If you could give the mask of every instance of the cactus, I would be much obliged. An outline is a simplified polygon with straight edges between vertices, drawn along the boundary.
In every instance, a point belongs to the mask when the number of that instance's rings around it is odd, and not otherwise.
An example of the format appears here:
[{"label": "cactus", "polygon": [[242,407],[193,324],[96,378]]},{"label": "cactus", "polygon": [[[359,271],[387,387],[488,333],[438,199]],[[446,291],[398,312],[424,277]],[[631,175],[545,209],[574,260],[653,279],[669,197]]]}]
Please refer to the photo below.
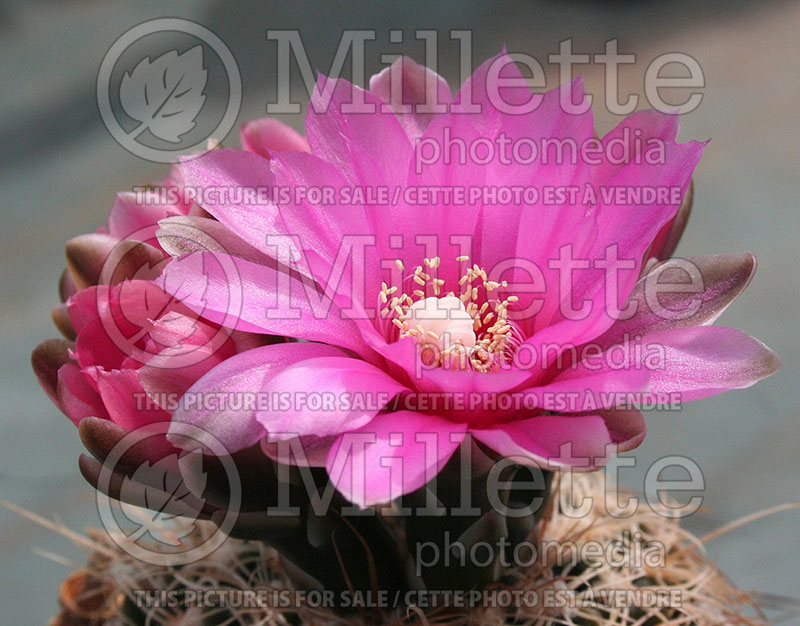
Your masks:
[{"label": "cactus", "polygon": [[[312,495],[321,499],[330,482],[324,470],[284,465],[263,455],[258,445],[231,455],[242,481],[241,509],[228,533],[233,538],[262,542],[278,551],[282,570],[297,590],[332,590],[337,597],[344,591],[376,596],[380,590],[392,597],[410,590],[479,590],[504,579],[503,562],[510,562],[515,546],[530,538],[547,504],[552,474],[540,470],[507,463],[495,478],[501,487],[489,498],[491,461],[475,443],[472,448],[454,456],[436,479],[436,489],[431,484],[401,498],[393,508],[367,508],[354,515],[352,505],[337,492],[321,513],[312,504]],[[133,447],[118,460],[105,490],[108,496],[138,506],[148,506],[147,493],[154,486],[135,482],[134,473],[144,463],[171,452],[169,445],[152,445]],[[176,479],[190,486],[195,482],[186,469],[200,466],[207,476],[202,493],[195,493],[196,516],[218,524],[226,517],[227,481],[222,458],[205,456],[201,465],[178,463],[172,470]],[[82,421],[78,432],[93,458],[82,454],[79,465],[83,475],[94,487],[102,487],[99,478],[104,460],[127,431],[107,420],[88,418]],[[274,514],[282,492],[300,512],[289,517]],[[377,609],[368,614],[370,623],[381,623],[387,617]],[[474,466],[483,467],[465,481],[463,471]],[[169,502],[164,513],[187,514],[184,508],[172,508]],[[480,558],[472,558],[473,546],[484,544]],[[435,514],[424,514],[435,497]],[[410,516],[396,515],[398,508],[411,510]],[[485,556],[488,546],[495,550],[490,559]],[[482,463],[472,463],[472,457],[481,457]],[[314,489],[305,488],[310,477]],[[513,513],[507,516],[500,503]]]}]

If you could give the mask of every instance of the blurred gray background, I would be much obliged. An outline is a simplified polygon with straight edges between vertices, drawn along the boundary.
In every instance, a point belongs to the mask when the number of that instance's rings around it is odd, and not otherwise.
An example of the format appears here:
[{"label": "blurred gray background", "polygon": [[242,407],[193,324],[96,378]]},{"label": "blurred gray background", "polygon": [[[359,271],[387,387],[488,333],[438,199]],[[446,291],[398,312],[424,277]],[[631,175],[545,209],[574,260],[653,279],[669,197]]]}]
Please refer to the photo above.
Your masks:
[{"label": "blurred gray background", "polygon": [[[758,337],[777,351],[784,365],[778,374],[753,388],[693,403],[679,413],[648,414],[649,436],[635,453],[639,466],[623,475],[625,483],[641,489],[645,466],[666,454],[688,455],[704,469],[706,510],[686,523],[700,534],[745,514],[788,501],[800,501],[799,461],[800,279],[798,271],[800,140],[797,106],[800,96],[800,2],[464,2],[326,3],[107,2],[78,0],[0,3],[0,236],[1,272],[0,484],[5,498],[77,530],[98,523],[92,493],[76,470],[80,444],[75,427],[50,404],[31,373],[28,354],[39,341],[56,334],[49,319],[67,238],[93,230],[106,219],[115,192],[161,177],[166,168],[134,157],[116,144],[101,122],[94,96],[97,71],[105,52],[123,31],[155,17],[187,17],[212,29],[232,50],[242,71],[244,99],[239,121],[263,114],[275,88],[275,45],[265,40],[266,29],[298,28],[306,42],[313,67],[327,73],[343,29],[375,28],[379,40],[368,45],[367,69],[380,70],[379,52],[406,51],[422,61],[422,44],[413,40],[413,29],[439,29],[440,68],[453,85],[457,80],[457,48],[446,33],[451,28],[472,29],[476,64],[502,48],[533,54],[544,66],[563,38],[574,37],[576,52],[601,53],[606,40],[618,37],[620,52],[638,54],[638,64],[622,69],[623,91],[642,93],[644,69],[654,56],[675,50],[693,55],[704,69],[706,81],[702,106],[682,120],[682,140],[713,138],[695,175],[695,209],[678,253],[684,255],[750,250],[759,256],[759,272],[753,284],[720,321]],[[0,508],[0,624],[42,624],[55,612],[57,584],[70,570],[33,552],[47,550],[80,564],[84,556],[65,539]],[[711,543],[710,552],[741,587],[800,597],[800,511],[762,520]],[[582,67],[590,92],[603,93],[602,67]],[[596,106],[597,127],[602,134],[617,121]],[[404,29],[407,46],[388,45],[388,29]],[[299,115],[284,120],[302,129]],[[550,71],[547,85],[555,87],[558,78]],[[234,130],[226,140],[237,143]]]}]

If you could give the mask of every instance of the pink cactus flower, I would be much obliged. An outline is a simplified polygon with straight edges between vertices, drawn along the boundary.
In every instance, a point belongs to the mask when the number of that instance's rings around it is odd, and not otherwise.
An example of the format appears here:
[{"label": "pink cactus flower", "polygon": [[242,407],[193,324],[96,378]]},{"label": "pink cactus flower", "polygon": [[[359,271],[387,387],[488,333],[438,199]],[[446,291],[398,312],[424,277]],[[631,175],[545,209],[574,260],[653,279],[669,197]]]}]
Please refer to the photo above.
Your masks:
[{"label": "pink cactus flower", "polygon": [[[56,401],[64,413],[77,424],[86,416],[106,418],[130,430],[147,423],[168,420],[170,416],[170,394],[180,395],[205,373],[236,352],[235,343],[226,332],[216,342],[212,340],[218,329],[212,324],[205,322],[155,285],[146,281],[131,280],[112,286],[95,286],[80,291],[68,301],[68,310],[77,334],[74,350],[70,351],[73,362],[66,362],[58,371],[58,383],[55,390]],[[194,354],[192,360],[182,359],[175,348],[184,348],[194,344],[202,354]]]},{"label": "pink cactus flower", "polygon": [[[234,451],[262,441],[265,452],[275,455],[278,441],[303,441],[307,463],[326,466],[339,491],[361,506],[387,501],[422,486],[447,462],[467,433],[495,453],[545,467],[596,468],[615,450],[630,450],[643,440],[646,425],[639,410],[603,402],[604,394],[623,392],[678,393],[683,402],[750,385],[778,369],[778,359],[765,345],[735,329],[711,325],[748,284],[756,268],[752,254],[715,255],[690,260],[703,279],[700,290],[675,290],[654,302],[646,288],[664,278],[680,283],[687,264],[676,260],[644,271],[647,258],[669,256],[686,219],[677,213],[705,144],[676,142],[677,118],[652,112],[633,113],[598,143],[628,142],[632,157],[621,164],[608,159],[525,164],[503,162],[499,156],[480,162],[448,162],[444,152],[484,141],[557,138],[586,142],[595,136],[591,111],[572,115],[561,110],[560,99],[582,100],[581,79],[546,94],[535,109],[519,114],[501,111],[496,98],[519,107],[531,99],[530,92],[506,85],[522,76],[509,58],[502,56],[484,63],[453,98],[443,78],[407,59],[399,61],[404,80],[401,98],[392,97],[390,69],[374,77],[365,91],[343,80],[321,81],[305,117],[309,151],[277,152],[216,150],[182,164],[181,176],[196,189],[334,190],[327,200],[290,192],[265,202],[237,194],[200,204],[239,240],[228,238],[228,251],[183,250],[162,272],[162,286],[180,285],[182,304],[216,323],[229,323],[232,286],[244,295],[235,316],[236,329],[302,340],[255,348],[226,359],[189,388],[189,394],[255,392],[294,399],[285,407],[257,407],[228,411],[178,406],[171,419],[205,427]],[[503,205],[483,195],[472,203],[438,195],[423,199],[407,192],[441,188],[544,187],[563,185],[624,188],[661,187],[680,190],[678,201],[607,198],[518,201]],[[664,157],[656,164],[633,158],[639,149],[627,133],[661,141]],[[295,401],[309,393],[374,400],[313,408]],[[353,189],[374,190],[401,190],[391,202],[351,195]],[[434,89],[446,112],[407,106],[424,102],[425,85]],[[421,146],[444,146],[438,158],[420,170],[416,164]],[[629,356],[624,366],[614,366],[611,349],[622,346]],[[351,101],[375,107],[372,113],[346,112]],[[359,433],[368,437],[367,444],[339,453]],[[399,478],[381,459],[401,459]],[[633,304],[638,308],[627,318],[610,311]],[[659,365],[646,363],[650,347],[660,350]],[[261,136],[253,126],[246,129],[246,147]],[[573,258],[579,262],[565,282],[563,266]],[[474,103],[482,112],[467,114],[452,109]],[[302,149],[302,138],[290,136],[283,145]],[[209,224],[191,216],[184,221],[201,229]],[[586,401],[574,407],[563,400],[577,395]],[[434,454],[430,449],[422,433],[435,435]],[[581,348],[592,345],[591,358]]]},{"label": "pink cactus flower", "polygon": [[[69,271],[62,280],[62,298],[65,299],[80,289],[98,282],[104,264],[109,265],[127,255],[136,243],[143,243],[138,253],[120,263],[114,263],[115,277],[107,276],[105,282],[118,282],[124,278],[131,278],[130,272],[141,269],[135,263],[142,263],[146,260],[157,262],[164,259],[163,250],[155,236],[155,230],[159,222],[167,218],[184,216],[209,217],[193,200],[193,190],[186,188],[180,168],[173,167],[160,185],[118,193],[112,205],[107,225],[100,226],[95,233],[80,235],[67,242],[67,261]],[[304,138],[290,127],[272,118],[257,118],[242,126],[240,140],[244,150],[269,158],[269,151],[308,150],[308,145]],[[211,149],[219,144],[209,144]],[[117,256],[109,261],[109,255]]]},{"label": "pink cactus flower", "polygon": [[[705,144],[677,142],[677,118],[650,112],[634,113],[601,139],[596,139],[591,111],[567,113],[562,105],[583,99],[581,79],[543,95],[535,107],[514,63],[504,54],[483,64],[454,97],[442,77],[406,58],[371,79],[368,91],[341,80],[320,80],[306,119],[307,138],[274,119],[256,119],[241,127],[242,150],[213,149],[174,168],[160,189],[116,197],[108,227],[70,241],[55,322],[69,341],[49,340],[34,351],[34,368],[50,398],[77,424],[87,415],[107,419],[127,429],[166,419],[202,426],[234,452],[260,443],[265,454],[292,462],[326,467],[334,484],[351,501],[362,506],[386,502],[428,483],[469,436],[494,454],[546,468],[595,469],[613,452],[634,448],[645,437],[644,419],[625,394],[651,394],[687,401],[750,385],[774,372],[780,364],[768,347],[737,330],[711,325],[754,276],[755,256],[744,253],[669,260],[689,216],[691,176]],[[575,158],[528,158],[520,147],[543,146],[547,140],[595,148]],[[203,403],[219,397],[259,397],[258,402]],[[618,190],[671,190],[672,194],[646,197]],[[657,160],[644,158],[648,140],[661,148]],[[624,148],[625,160],[614,159],[611,145]],[[512,159],[497,146],[512,144]]]},{"label": "pink cactus flower", "polygon": [[[53,309],[53,319],[67,340],[52,339],[41,344],[33,354],[33,366],[47,394],[76,425],[86,416],[108,419],[129,430],[151,422],[169,420],[175,400],[205,373],[238,351],[263,345],[272,339],[219,329],[218,325],[205,321],[150,281],[172,257],[165,250],[178,255],[186,237],[197,243],[196,229],[186,233],[185,218],[190,217],[203,225],[203,231],[217,236],[210,244],[218,246],[235,237],[211,218],[193,200],[178,168],[173,168],[161,185],[138,192],[118,192],[112,206],[107,225],[99,227],[95,233],[80,235],[66,243],[67,268],[62,277],[60,287],[62,302]],[[244,126],[240,138],[245,149],[269,158],[268,150],[307,149],[304,139],[292,129],[274,119],[255,119]],[[155,233],[161,221],[163,247]]]}]

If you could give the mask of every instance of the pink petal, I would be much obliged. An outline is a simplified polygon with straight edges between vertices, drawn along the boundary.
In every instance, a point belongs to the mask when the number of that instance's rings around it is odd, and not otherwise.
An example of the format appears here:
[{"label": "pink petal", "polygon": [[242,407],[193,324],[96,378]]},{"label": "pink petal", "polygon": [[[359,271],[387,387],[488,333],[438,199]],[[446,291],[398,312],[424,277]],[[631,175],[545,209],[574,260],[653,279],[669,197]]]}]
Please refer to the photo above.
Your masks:
[{"label": "pink petal", "polygon": [[112,236],[121,239],[133,238],[139,241],[147,241],[152,237],[157,221],[181,213],[174,205],[162,203],[160,195],[157,191],[142,191],[141,197],[137,197],[138,193],[130,192],[122,192],[117,194],[109,216],[109,231]]},{"label": "pink petal", "polygon": [[[402,184],[405,180],[407,168],[412,159],[413,148],[403,128],[395,115],[390,112],[381,112],[382,99],[373,94],[363,90],[344,79],[325,78],[321,74],[311,98],[306,118],[306,131],[312,153],[338,167],[351,184],[361,185]],[[373,113],[361,111],[346,112],[356,98],[361,98],[366,106],[372,107]]]},{"label": "pink petal", "polygon": [[[566,200],[556,205],[545,199],[545,188],[566,186],[581,188],[590,181],[591,167],[580,158],[574,163],[567,158],[545,160],[540,154],[531,164],[512,158],[506,164],[496,159],[485,166],[486,186],[534,188],[540,192],[538,201],[533,204],[507,205],[483,204],[475,242],[480,264],[492,268],[514,256],[535,265],[541,273],[546,285],[557,285],[557,271],[548,268],[548,262],[565,245],[571,245],[576,257],[583,257],[596,234],[596,218],[578,198],[575,202]],[[487,75],[493,62],[504,64],[501,74],[504,78],[522,79],[516,64],[510,63],[508,55],[501,55],[483,64],[461,91],[473,90],[473,99],[483,106],[484,114],[467,116],[475,125],[481,125],[481,135],[513,142],[532,142],[537,146],[545,146],[548,141],[559,140],[580,145],[593,136],[594,126],[591,109],[577,116],[563,111],[561,100],[568,97],[574,102],[582,100],[586,92],[581,78],[537,96],[541,101],[534,110],[523,114],[501,115],[494,109],[489,89],[495,82]],[[534,323],[540,328],[551,318],[559,303],[557,289],[551,288],[540,294],[519,292],[520,301],[513,307],[515,318],[527,335],[534,331]],[[500,278],[512,283],[531,283],[530,272],[521,266],[510,267]],[[499,91],[503,99],[518,104],[531,98],[528,88],[504,88]],[[535,300],[542,302],[537,310]]]},{"label": "pink petal", "polygon": [[531,88],[524,86],[501,86],[499,79],[519,79],[523,78],[516,63],[504,52],[484,61],[464,83],[458,91],[455,98],[460,110],[470,102],[480,107],[480,112],[468,113],[483,133],[493,136],[504,115],[498,107],[506,105],[521,106],[529,102],[533,105]]},{"label": "pink petal", "polygon": [[494,372],[489,374],[471,371],[455,371],[442,368],[427,368],[417,365],[417,374],[409,372],[413,377],[414,383],[417,388],[426,391],[440,391],[458,394],[475,393],[499,394],[522,386],[531,379],[531,372],[520,369],[512,369]]},{"label": "pink petal", "polygon": [[266,438],[261,439],[260,446],[265,455],[279,463],[304,467],[325,467],[330,449],[340,437],[340,434],[323,437],[318,437],[314,435],[310,435],[282,441],[271,442]]},{"label": "pink petal", "polygon": [[[101,303],[106,297],[108,287],[105,286],[101,287],[93,286],[78,291],[69,298],[67,302],[68,312],[74,329],[78,333],[89,323],[100,319],[99,309],[101,308]],[[98,290],[106,290],[105,292]]]},{"label": "pink petal", "polygon": [[84,326],[93,321],[102,320],[115,323],[120,331],[127,336],[138,332],[150,320],[156,319],[170,309],[179,312],[188,313],[188,309],[177,303],[171,295],[166,293],[155,282],[140,280],[129,280],[113,286],[104,285],[91,287],[81,290],[71,297],[67,303],[70,318],[76,331],[80,333]]},{"label": "pink petal", "polygon": [[106,369],[116,369],[122,366],[123,361],[136,349],[142,349],[148,333],[156,320],[168,312],[175,314],[190,314],[189,310],[152,282],[138,280],[131,280],[112,286],[96,286],[79,291],[67,303],[71,320],[78,334],[76,345],[77,359],[81,366],[101,365]]},{"label": "pink petal", "polygon": [[[417,63],[409,57],[403,56],[379,73],[371,77],[369,83],[370,91],[390,106],[392,110],[397,116],[408,137],[412,142],[422,134],[431,122],[441,111],[434,111],[432,105],[434,94],[440,109],[450,104],[453,98],[446,81],[440,75],[424,66]],[[393,76],[400,81],[398,86],[393,88],[392,83]]]},{"label": "pink petal", "polygon": [[[215,366],[236,354],[237,349],[234,341],[226,332],[195,318],[183,315],[169,315],[154,321],[146,348],[147,352],[153,356],[148,359],[147,363],[139,368],[139,380],[143,387],[157,402],[161,398],[166,398],[170,403],[179,397],[199,379]],[[168,404],[161,407],[172,410]]]},{"label": "pink petal", "polygon": [[275,261],[256,248],[242,240],[220,222],[214,219],[192,216],[177,216],[164,219],[158,223],[157,237],[160,245],[168,254],[175,257],[194,252],[212,251],[239,257],[252,262],[275,266]]},{"label": "pink petal", "polygon": [[125,351],[126,344],[121,341],[114,341],[100,320],[94,320],[85,326],[80,332],[76,340],[75,351],[78,363],[83,369],[97,364],[106,369],[116,369],[122,366],[123,361],[130,355]]},{"label": "pink petal", "polygon": [[272,151],[308,151],[309,147],[306,139],[299,133],[289,126],[274,118],[263,117],[251,120],[242,125],[240,132],[240,138],[243,149],[269,159]]},{"label": "pink petal", "polygon": [[582,471],[592,470],[604,464],[613,450],[613,442],[603,418],[597,415],[569,416],[546,415],[506,423],[483,429],[469,429],[476,439],[504,457],[514,457],[515,461],[552,469],[563,467],[570,467]]},{"label": "pink petal", "polygon": [[124,369],[125,370],[98,371],[98,390],[101,398],[111,420],[127,430],[135,429],[146,424],[170,420],[170,414],[159,407],[154,403],[150,402],[140,382],[136,370]]},{"label": "pink petal", "polygon": [[[381,248],[381,256],[386,259],[400,258],[408,271],[414,269],[426,257],[439,256],[442,262],[437,270],[439,278],[447,281],[447,285],[454,285],[460,277],[461,267],[455,259],[464,254],[474,257],[474,253],[468,246],[472,245],[481,210],[481,203],[467,200],[463,204],[453,205],[437,198],[421,207],[411,196],[407,203],[401,194],[398,204],[374,213],[379,241],[385,246],[391,236],[400,237],[401,247],[397,249]],[[441,157],[434,159],[428,164],[409,162],[403,183],[406,189],[418,190],[442,188],[465,189],[479,188],[485,184],[486,168],[470,161],[462,162],[459,147],[447,148],[452,141],[470,145],[480,137],[469,116],[456,113],[437,116],[428,127],[417,145],[419,150],[423,141],[441,147]],[[452,152],[452,156],[444,157],[447,150]]]},{"label": "pink petal", "polygon": [[539,408],[562,413],[573,413],[615,408],[619,393],[642,392],[646,390],[652,373],[639,363],[617,368],[601,361],[596,369],[588,367],[583,363],[572,364],[563,368],[555,377],[552,382],[522,390],[521,395],[529,394],[540,401]]},{"label": "pink petal", "polygon": [[73,363],[66,363],[59,369],[56,395],[58,404],[61,410],[77,425],[83,417],[92,416],[108,419],[109,415],[96,391],[92,387],[78,366]]},{"label": "pink petal", "polygon": [[[259,347],[230,357],[212,369],[192,386],[173,412],[172,420],[198,426],[213,435],[232,452],[251,446],[265,435],[265,430],[256,418],[258,406],[258,394],[262,394],[267,381],[277,373],[300,361],[317,357],[343,355],[341,351],[330,346],[312,343],[285,343]],[[205,402],[204,398],[212,398],[217,394],[224,395],[231,401],[237,401],[237,408],[227,407],[223,404],[212,405]],[[173,445],[181,446],[183,441],[179,433],[174,433],[168,436]],[[253,401],[250,405],[244,403]]]},{"label": "pink petal", "polygon": [[[376,254],[376,233],[373,224],[378,215],[387,211],[386,207],[378,207],[373,215],[368,215],[366,208],[360,204],[341,204],[338,193],[333,199],[320,198],[318,203],[312,203],[308,197],[281,199],[279,209],[287,234],[298,237],[300,246],[305,254],[305,264],[298,262],[298,268],[310,267],[310,273],[320,285],[332,284],[341,293],[351,294],[356,272],[366,276],[365,294],[355,293],[350,297],[357,297],[361,302],[368,298],[368,306],[374,306],[380,283],[379,273],[365,270],[380,267]],[[304,153],[284,153],[274,157],[272,167],[276,185],[283,188],[298,189],[316,188],[338,190],[348,186],[339,167],[325,161],[315,155]],[[353,241],[358,248],[348,253],[346,246],[348,236],[362,236],[363,242]],[[338,260],[347,259],[343,254],[349,254],[349,259],[345,261],[353,269],[333,269]],[[358,263],[353,259],[363,249],[365,255],[364,260]]]},{"label": "pink petal", "polygon": [[345,357],[319,357],[299,362],[280,371],[265,384],[264,393],[274,398],[282,397],[287,403],[286,408],[259,410],[256,417],[267,430],[271,440],[283,440],[306,435],[325,436],[338,434],[364,426],[399,393],[406,388],[376,367],[364,361]]},{"label": "pink petal", "polygon": [[407,382],[408,386],[422,392],[440,392],[461,394],[476,393],[502,393],[518,387],[532,378],[531,372],[515,369],[494,372],[490,375],[483,373],[468,371],[455,371],[437,367],[429,367],[422,364],[414,339],[409,337],[388,344],[383,336],[376,332],[371,323],[358,323],[366,344],[386,360],[387,365],[395,376]]},{"label": "pink petal", "polygon": [[[617,154],[621,154],[623,145],[627,153],[626,161],[631,162],[643,156],[655,141],[672,143],[676,141],[679,128],[678,116],[663,113],[653,110],[634,112],[623,120],[602,139],[607,146],[612,140]],[[664,225],[656,235],[648,252],[648,258],[664,259],[669,257],[675,249],[687,222],[692,202],[691,186],[685,194],[684,200],[674,218]],[[594,169],[594,180],[599,184],[612,179],[626,164],[607,161]]]},{"label": "pink petal", "polygon": [[[357,326],[352,320],[346,318],[340,308],[318,294],[312,286],[302,284],[297,278],[264,266],[226,255],[206,252],[187,255],[168,264],[160,277],[160,283],[166,291],[174,294],[185,305],[203,317],[223,326],[248,332],[274,334],[338,345],[360,353],[367,350]],[[321,298],[321,302],[310,302],[309,297]]]},{"label": "pink petal", "polygon": [[[273,179],[269,162],[257,155],[237,150],[217,149],[182,163],[179,169],[188,187],[220,190],[219,195],[205,193],[201,199],[203,208],[243,240],[258,250],[267,253],[266,238],[268,234],[285,232],[277,210],[265,193],[256,193],[259,189],[264,190],[273,187]],[[239,196],[237,190],[243,192]]]},{"label": "pink petal", "polygon": [[348,500],[361,507],[365,507],[388,502],[425,485],[438,474],[463,440],[466,427],[441,418],[407,411],[380,414],[364,427],[344,434],[330,449],[326,470],[337,488]]},{"label": "pink petal", "polygon": [[596,181],[600,183],[611,180],[615,175],[629,163],[642,156],[650,146],[647,140],[656,140],[667,143],[675,143],[679,129],[679,119],[677,115],[666,114],[655,110],[644,110],[635,112],[627,116],[614,128],[603,137],[603,141],[606,145],[613,141],[614,148],[613,155],[627,154],[627,158],[623,159],[616,158],[613,162],[606,159],[601,165],[595,166],[593,171]]},{"label": "pink petal", "polygon": [[[558,342],[579,345],[595,338],[611,326],[614,320],[608,313],[606,306],[607,272],[615,271],[618,285],[614,294],[619,306],[626,300],[640,274],[645,253],[656,234],[676,213],[678,206],[657,203],[645,206],[634,203],[599,205],[597,217],[598,233],[594,243],[583,258],[592,260],[605,258],[608,250],[616,250],[618,261],[610,261],[607,269],[594,268],[577,271],[568,296],[576,308],[586,301],[590,306],[590,313],[580,319],[569,319],[563,307],[567,300],[550,316],[537,316],[536,325],[547,325],[526,341],[540,352],[544,344]],[[646,186],[687,188],[694,168],[699,160],[704,144],[692,142],[684,144],[667,144],[664,164],[629,164],[618,171],[610,181],[606,181],[606,186],[626,188]],[[632,267],[624,266],[631,261]]]},{"label": "pink petal", "polygon": [[[635,316],[615,322],[611,328],[593,342],[603,348],[624,341],[626,335],[630,338],[659,330],[712,324],[747,287],[755,274],[757,264],[755,255],[751,253],[700,256],[666,261],[637,282],[625,306],[635,305]],[[691,277],[686,272],[687,265],[702,286],[702,292],[698,293],[679,291]],[[656,284],[661,285],[666,291],[656,294],[654,290]],[[676,291],[669,292],[668,285],[677,285]],[[646,287],[651,290],[648,295]]]},{"label": "pink petal", "polygon": [[691,183],[683,198],[683,201],[676,215],[671,221],[664,225],[656,236],[647,254],[647,262],[652,259],[659,260],[665,260],[672,256],[680,240],[688,222],[692,207],[694,194],[692,185]]},{"label": "pink petal", "polygon": [[699,326],[699,327],[664,330],[645,335],[641,341],[663,346],[666,356],[664,369],[652,369],[650,373],[650,391],[654,393],[665,392],[680,392],[682,401],[689,401],[717,394],[728,390],[748,387],[777,371],[780,365],[778,358],[766,345],[736,329],[716,326]]},{"label": "pink petal", "polygon": [[627,451],[636,448],[644,439],[646,432],[646,424],[641,411],[633,409],[628,410],[619,410],[599,411],[598,413],[604,420],[612,441],[616,446],[617,452]]}]

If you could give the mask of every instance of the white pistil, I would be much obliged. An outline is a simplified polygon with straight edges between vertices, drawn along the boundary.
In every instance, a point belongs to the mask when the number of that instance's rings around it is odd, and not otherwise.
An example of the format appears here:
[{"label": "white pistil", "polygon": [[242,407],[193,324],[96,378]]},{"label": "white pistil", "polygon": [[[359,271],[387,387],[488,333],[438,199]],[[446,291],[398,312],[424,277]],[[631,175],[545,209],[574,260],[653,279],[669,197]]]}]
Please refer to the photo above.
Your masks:
[{"label": "white pistil", "polygon": [[416,301],[407,311],[406,320],[419,331],[419,342],[435,345],[440,352],[451,350],[457,344],[465,348],[470,348],[475,345],[476,337],[473,331],[473,318],[467,311],[459,299],[454,297],[438,298],[434,296]]},{"label": "white pistil", "polygon": [[[467,266],[458,282],[459,294],[449,291],[443,296],[445,281],[434,275],[442,262],[439,257],[425,258],[402,282],[410,281],[415,288],[410,293],[399,292],[398,287],[382,283],[379,298],[382,305],[381,316],[389,319],[399,332],[399,337],[413,337],[421,349],[421,355],[426,364],[451,369],[471,369],[484,372],[490,371],[509,358],[509,351],[514,349],[516,328],[508,322],[508,304],[519,300],[513,295],[501,300],[489,293],[501,287],[507,287],[507,281],[490,281],[486,271],[477,264]],[[394,262],[401,272],[405,272],[405,265],[399,259]],[[469,256],[456,257],[457,262],[469,261]]]}]

